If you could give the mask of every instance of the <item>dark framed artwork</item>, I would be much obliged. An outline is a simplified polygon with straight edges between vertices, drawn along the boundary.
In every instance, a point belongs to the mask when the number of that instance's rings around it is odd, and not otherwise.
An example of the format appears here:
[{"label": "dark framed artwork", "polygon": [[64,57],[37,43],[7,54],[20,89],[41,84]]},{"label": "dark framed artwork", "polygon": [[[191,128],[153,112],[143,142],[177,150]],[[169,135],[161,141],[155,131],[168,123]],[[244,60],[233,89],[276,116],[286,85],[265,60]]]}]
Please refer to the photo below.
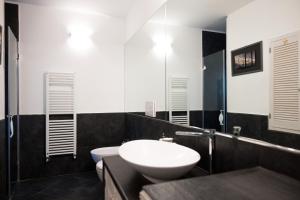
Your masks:
[{"label": "dark framed artwork", "polygon": [[235,50],[231,52],[232,66],[232,76],[235,76],[245,74],[253,73],[263,71],[263,66],[262,45],[262,41],[255,43]]},{"label": "dark framed artwork", "polygon": [[0,26],[0,66],[2,63],[2,34],[3,36],[2,31],[2,26]]}]

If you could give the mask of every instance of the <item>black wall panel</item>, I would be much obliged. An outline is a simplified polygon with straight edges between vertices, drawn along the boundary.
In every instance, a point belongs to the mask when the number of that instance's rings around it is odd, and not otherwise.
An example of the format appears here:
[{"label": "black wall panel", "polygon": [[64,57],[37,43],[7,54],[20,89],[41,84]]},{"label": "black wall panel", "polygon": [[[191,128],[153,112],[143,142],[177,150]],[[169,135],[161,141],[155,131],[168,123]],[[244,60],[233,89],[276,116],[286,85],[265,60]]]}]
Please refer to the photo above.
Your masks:
[{"label": "black wall panel", "polygon": [[110,146],[120,145],[125,137],[125,113],[104,113],[102,114],[77,114],[77,159],[74,160],[72,155],[56,156],[50,157],[50,161],[46,164],[45,149],[45,115],[22,115],[20,118],[20,138],[21,142],[20,147],[21,152],[20,169],[21,179],[27,179],[65,174],[93,170],[95,169],[95,164],[90,155],[90,151],[96,148]]},{"label": "black wall panel", "polygon": [[237,113],[228,113],[227,117],[228,127],[228,132],[232,134],[232,127],[235,126],[240,126],[242,127],[241,134],[243,136],[252,138],[265,141],[276,144],[293,148],[300,149],[300,135],[298,134],[297,134],[275,131],[268,130],[268,116],[262,115],[245,114]]}]

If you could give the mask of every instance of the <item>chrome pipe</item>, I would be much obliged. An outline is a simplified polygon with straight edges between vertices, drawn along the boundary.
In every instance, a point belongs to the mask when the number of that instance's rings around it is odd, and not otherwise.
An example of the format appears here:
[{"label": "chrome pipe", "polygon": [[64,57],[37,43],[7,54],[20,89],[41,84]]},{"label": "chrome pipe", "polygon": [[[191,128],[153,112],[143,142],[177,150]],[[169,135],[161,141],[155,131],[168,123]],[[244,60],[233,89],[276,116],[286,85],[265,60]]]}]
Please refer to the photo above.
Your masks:
[{"label": "chrome pipe", "polygon": [[177,131],[176,130],[175,135],[182,136],[203,136],[203,133],[199,132],[191,132],[181,131]]}]

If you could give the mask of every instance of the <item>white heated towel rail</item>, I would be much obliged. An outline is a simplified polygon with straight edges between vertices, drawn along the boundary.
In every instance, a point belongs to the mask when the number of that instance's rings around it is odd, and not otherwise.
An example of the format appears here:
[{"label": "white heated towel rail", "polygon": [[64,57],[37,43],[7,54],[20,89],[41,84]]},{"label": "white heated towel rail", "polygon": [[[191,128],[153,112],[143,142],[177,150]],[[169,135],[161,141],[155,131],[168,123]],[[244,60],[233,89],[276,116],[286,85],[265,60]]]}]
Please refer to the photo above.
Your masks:
[{"label": "white heated towel rail", "polygon": [[177,77],[173,77],[170,79],[169,92],[169,120],[170,122],[184,125],[189,125],[190,123],[189,115],[188,94],[188,80],[187,78]]},{"label": "white heated towel rail", "polygon": [[50,156],[58,155],[73,154],[75,160],[76,156],[77,142],[76,118],[74,98],[74,73],[45,73],[45,84],[46,92],[45,90],[46,99],[45,97],[46,117],[46,161],[49,161]]}]

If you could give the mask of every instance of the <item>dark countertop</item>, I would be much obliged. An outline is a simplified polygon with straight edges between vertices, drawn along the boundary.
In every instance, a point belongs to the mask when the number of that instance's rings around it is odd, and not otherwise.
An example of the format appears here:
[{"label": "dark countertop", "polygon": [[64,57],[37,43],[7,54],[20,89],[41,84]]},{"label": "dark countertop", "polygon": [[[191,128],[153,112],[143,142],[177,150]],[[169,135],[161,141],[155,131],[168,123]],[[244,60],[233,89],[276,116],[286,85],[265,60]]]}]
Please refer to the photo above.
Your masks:
[{"label": "dark countertop", "polygon": [[300,181],[278,173],[259,167],[217,174],[210,176],[203,176],[206,175],[201,168],[197,167],[184,179],[157,184],[153,184],[136,171],[128,164],[118,156],[104,157],[104,165],[110,174],[123,199],[130,200],[139,199],[139,192],[143,190],[154,200],[238,200],[300,200]]},{"label": "dark countertop", "polygon": [[297,180],[281,174],[259,167],[254,168],[229,172],[210,176],[195,178],[152,185],[143,187],[144,191],[154,200],[229,200],[300,200],[300,182]]},{"label": "dark countertop", "polygon": [[[103,160],[104,166],[108,171],[112,178],[123,199],[133,200],[138,199],[139,199],[139,193],[145,185],[151,185],[152,183],[144,177],[118,156],[112,156],[108,157],[104,157]],[[196,167],[188,174],[183,178],[188,178],[208,175],[207,172],[202,169],[198,167]]]}]

